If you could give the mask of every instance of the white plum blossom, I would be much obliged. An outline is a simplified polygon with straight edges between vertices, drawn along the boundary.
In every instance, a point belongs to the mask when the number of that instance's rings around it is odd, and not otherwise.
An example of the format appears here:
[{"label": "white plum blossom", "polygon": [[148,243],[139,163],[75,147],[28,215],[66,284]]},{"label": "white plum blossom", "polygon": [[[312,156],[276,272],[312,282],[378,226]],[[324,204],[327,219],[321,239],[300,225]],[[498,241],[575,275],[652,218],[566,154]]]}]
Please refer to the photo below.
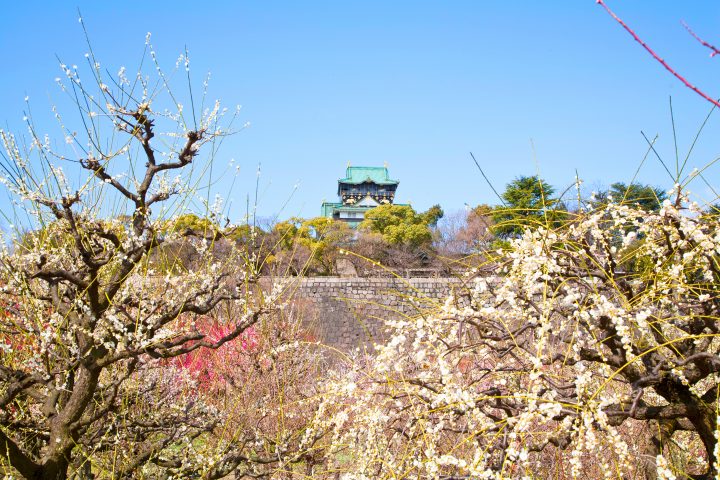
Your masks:
[{"label": "white plum blossom", "polygon": [[[658,478],[677,478],[676,468],[662,450],[652,450],[652,441],[665,445],[670,437],[682,441],[670,423],[657,440],[633,433],[640,423],[656,419],[695,400],[704,409],[701,397],[713,399],[702,423],[689,416],[683,425],[696,433],[684,441],[706,453],[690,467],[695,473],[716,472],[717,442],[717,383],[720,370],[720,324],[718,320],[720,267],[717,255],[720,239],[717,219],[698,214],[682,214],[683,195],[676,192],[680,203],[665,202],[660,212],[650,213],[625,205],[613,203],[580,215],[566,226],[528,230],[494,258],[497,273],[477,277],[466,293],[448,300],[441,308],[387,323],[389,341],[376,347],[376,356],[365,365],[354,365],[351,374],[331,381],[329,400],[336,412],[324,423],[332,430],[333,446],[352,445],[352,461],[331,464],[347,478],[390,478],[398,471],[411,478],[467,477],[472,478],[551,478],[547,465],[559,461],[573,477],[622,478],[653,468]],[[692,391],[679,405],[676,398]]]}]

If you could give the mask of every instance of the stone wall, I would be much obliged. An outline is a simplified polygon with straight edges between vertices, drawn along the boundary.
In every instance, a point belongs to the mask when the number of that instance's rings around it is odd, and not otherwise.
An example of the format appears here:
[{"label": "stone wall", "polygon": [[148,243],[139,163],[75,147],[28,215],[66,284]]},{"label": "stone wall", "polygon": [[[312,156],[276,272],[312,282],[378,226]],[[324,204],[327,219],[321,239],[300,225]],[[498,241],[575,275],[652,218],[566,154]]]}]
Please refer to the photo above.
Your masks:
[{"label": "stone wall", "polygon": [[453,290],[460,288],[461,282],[454,278],[411,278],[407,279],[387,278],[355,278],[313,277],[299,279],[294,289],[294,301],[301,307],[319,338],[323,343],[345,351],[349,351],[358,347],[369,347],[384,340],[386,335],[383,320],[387,318],[399,318],[404,315],[412,316],[427,308],[443,303]]}]

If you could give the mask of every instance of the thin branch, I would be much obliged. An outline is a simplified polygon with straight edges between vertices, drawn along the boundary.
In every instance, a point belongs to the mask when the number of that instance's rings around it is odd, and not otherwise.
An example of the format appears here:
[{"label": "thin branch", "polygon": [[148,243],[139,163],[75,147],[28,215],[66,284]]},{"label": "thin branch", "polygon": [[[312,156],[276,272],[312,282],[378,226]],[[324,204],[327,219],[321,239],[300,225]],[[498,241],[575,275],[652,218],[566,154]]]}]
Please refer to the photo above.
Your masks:
[{"label": "thin branch", "polygon": [[720,102],[712,98],[707,94],[691,83],[674,69],[651,48],[620,18],[605,4],[604,0],[596,0],[596,3],[600,4],[616,22],[618,22],[633,38],[637,42],[657,61],[667,70],[687,87],[692,90],[706,100],[716,106],[720,107]]},{"label": "thin branch", "polygon": [[710,44],[697,35],[689,26],[686,22],[682,21],[681,23],[685,28],[688,32],[693,37],[704,46],[711,50],[710,58],[720,54],[720,50],[714,46]]}]

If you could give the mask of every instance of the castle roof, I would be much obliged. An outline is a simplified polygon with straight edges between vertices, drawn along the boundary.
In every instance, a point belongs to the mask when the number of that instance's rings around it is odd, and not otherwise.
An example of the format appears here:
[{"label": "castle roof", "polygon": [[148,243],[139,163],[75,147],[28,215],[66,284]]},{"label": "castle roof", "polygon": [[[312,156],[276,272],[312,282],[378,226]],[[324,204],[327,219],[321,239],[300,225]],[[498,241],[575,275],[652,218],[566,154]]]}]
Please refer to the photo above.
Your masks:
[{"label": "castle roof", "polygon": [[345,179],[339,179],[339,183],[349,184],[374,183],[378,185],[395,185],[399,184],[399,181],[390,179],[386,167],[368,167],[358,166],[359,167],[348,166]]}]

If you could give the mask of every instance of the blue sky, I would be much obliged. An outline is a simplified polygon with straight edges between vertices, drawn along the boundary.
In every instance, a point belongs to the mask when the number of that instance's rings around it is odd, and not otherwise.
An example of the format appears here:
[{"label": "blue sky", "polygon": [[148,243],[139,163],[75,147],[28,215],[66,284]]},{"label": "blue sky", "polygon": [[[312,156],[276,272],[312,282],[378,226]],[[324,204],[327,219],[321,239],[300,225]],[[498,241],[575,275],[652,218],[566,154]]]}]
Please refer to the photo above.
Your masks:
[{"label": "blue sky", "polygon": [[[4,68],[0,80],[0,124],[7,130],[23,132],[23,98],[29,95],[35,118],[51,116],[48,95],[57,96],[57,55],[69,64],[82,62],[86,49],[75,6],[80,7],[97,56],[112,68],[137,64],[148,30],[161,60],[171,65],[187,45],[191,55],[193,81],[199,87],[206,72],[211,70],[210,96],[230,107],[242,103],[241,122],[251,121],[251,127],[226,142],[217,160],[225,164],[231,157],[242,167],[239,182],[233,189],[230,217],[237,220],[244,214],[245,194],[254,192],[256,164],[263,164],[258,212],[263,216],[318,216],[321,200],[335,200],[337,178],[344,176],[345,165],[388,165],[391,176],[401,181],[395,201],[412,203],[419,211],[439,202],[447,211],[496,200],[469,156],[471,150],[499,191],[516,176],[538,173],[560,190],[573,182],[576,170],[589,188],[630,180],[648,148],[640,132],[659,137],[656,149],[672,167],[676,161],[668,103],[671,95],[681,161],[711,106],[679,83],[657,63],[593,1],[366,1],[360,2],[207,1],[203,2],[6,2],[0,22],[0,54]],[[720,97],[719,57],[713,58],[679,24],[683,19],[711,43],[720,43],[720,2],[609,1],[609,5],[665,59],[711,95]],[[709,122],[688,164],[700,168],[720,155],[720,111]],[[640,170],[639,181],[666,188],[672,181],[652,156]],[[714,201],[710,188],[698,182],[690,187],[700,200]],[[720,166],[713,166],[704,175],[710,184],[720,186]],[[221,193],[229,189],[229,180],[222,178],[215,188]]]}]

